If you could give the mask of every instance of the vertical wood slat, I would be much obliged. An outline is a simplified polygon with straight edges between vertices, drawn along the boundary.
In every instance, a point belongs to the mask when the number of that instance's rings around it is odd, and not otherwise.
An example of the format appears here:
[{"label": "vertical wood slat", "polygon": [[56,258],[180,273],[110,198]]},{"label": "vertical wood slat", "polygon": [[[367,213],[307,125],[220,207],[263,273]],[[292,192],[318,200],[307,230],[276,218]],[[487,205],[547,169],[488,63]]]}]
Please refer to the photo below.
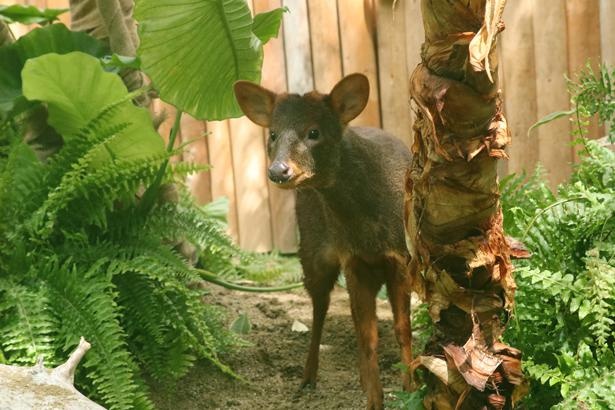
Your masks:
[{"label": "vertical wood slat", "polygon": [[379,0],[377,6],[377,40],[379,85],[380,95],[380,105],[382,128],[399,138],[409,147],[411,146],[411,124],[409,100],[410,99],[408,83],[409,75],[406,60],[406,35],[405,30],[406,26],[403,6],[399,3],[395,4],[395,0]]},{"label": "vertical wood slat", "polygon": [[528,136],[527,131],[537,120],[537,85],[535,81],[535,65],[534,34],[532,12],[532,4],[534,0],[519,0],[508,4],[504,12],[504,20],[508,28],[500,36],[502,56],[502,65],[503,75],[505,114],[511,134],[512,142],[508,148],[509,157],[507,171],[518,173],[523,171],[532,172],[539,158],[537,135]]},{"label": "vertical wood slat", "polygon": [[315,89],[322,93],[329,93],[334,86],[342,77],[342,68],[340,42],[337,5],[336,1],[308,1],[308,8],[311,43],[311,50],[313,66],[313,76]]},{"label": "vertical wood slat", "polygon": [[[598,69],[600,61],[600,7],[599,0],[566,0],[566,7],[568,38],[568,77],[575,79],[580,70],[584,68],[587,62],[591,60],[591,65],[594,70]],[[587,138],[597,138],[604,134],[604,128],[598,124],[597,118],[593,118],[589,123],[587,130]],[[575,149],[575,160],[579,159]],[[595,28],[589,31],[588,28]]]},{"label": "vertical wood slat", "polygon": [[[246,116],[229,120],[231,138],[230,139],[235,181],[235,191],[237,202],[237,210],[239,230],[239,246],[247,250],[259,252],[266,252],[272,249],[271,215],[269,206],[266,170],[266,155],[262,131],[261,127],[251,122]],[[252,0],[247,0],[247,4],[252,13],[254,9]]]},{"label": "vertical wood slat", "polygon": [[[421,10],[421,0],[405,0],[403,3],[404,8],[406,43],[406,63],[408,74],[408,79],[416,67],[421,61],[420,54],[421,46],[424,41],[424,31]],[[410,142],[414,143],[414,132],[412,128],[415,117],[414,111],[411,105],[410,110],[410,128],[411,132],[410,137]],[[409,95],[409,85],[406,81],[406,91]]]},{"label": "vertical wood slat", "polygon": [[[268,180],[269,198],[269,203],[271,215],[271,222],[273,249],[285,253],[296,252],[298,243],[295,213],[295,191],[284,190],[277,188]],[[264,56],[261,85],[278,93],[284,92],[287,87],[283,36],[279,35],[277,39],[271,39],[264,47]],[[254,0],[255,13],[264,12],[281,6],[281,0]],[[263,141],[267,139],[266,129],[263,134]]]},{"label": "vertical wood slat", "polygon": [[305,0],[283,0],[283,5],[289,8],[290,12],[284,14],[283,21],[284,44],[286,59],[286,66],[288,89],[289,92],[302,94],[313,90],[314,86],[311,53],[307,5]]},{"label": "vertical wood slat", "polygon": [[[569,109],[569,98],[566,88],[565,74],[568,68],[568,60],[565,0],[551,0],[547,2],[533,3],[533,19],[534,45],[536,73],[535,79],[537,96],[537,117],[541,118],[550,113],[556,111]],[[571,138],[571,130],[567,119],[561,119],[539,127],[533,134],[538,141],[539,161],[543,164],[550,176],[550,182],[553,187],[565,180],[570,173],[573,154],[570,144]],[[514,54],[514,49],[508,52]]]},{"label": "vertical wood slat", "polygon": [[229,120],[222,121],[213,121],[207,122],[209,158],[211,167],[210,171],[212,199],[216,199],[221,197],[225,197],[229,199],[228,225],[228,231],[232,238],[238,243],[240,238],[237,201],[231,144],[230,137],[231,139]]},{"label": "vertical wood slat", "polygon": [[615,65],[615,1],[611,0],[600,0],[600,24],[601,50],[602,62],[611,65]]},{"label": "vertical wood slat", "polygon": [[343,74],[347,75],[356,72],[366,75],[370,83],[370,96],[366,108],[351,124],[360,125],[380,127],[379,90],[374,38],[368,30],[367,19],[374,17],[366,14],[365,7],[361,7],[356,0],[337,0],[341,45]]},{"label": "vertical wood slat", "polygon": [[241,248],[252,251],[263,252],[270,251],[272,247],[271,218],[268,200],[268,191],[266,175],[266,157],[263,138],[262,129],[245,117],[230,119],[231,147],[236,190],[239,231],[239,244]]}]

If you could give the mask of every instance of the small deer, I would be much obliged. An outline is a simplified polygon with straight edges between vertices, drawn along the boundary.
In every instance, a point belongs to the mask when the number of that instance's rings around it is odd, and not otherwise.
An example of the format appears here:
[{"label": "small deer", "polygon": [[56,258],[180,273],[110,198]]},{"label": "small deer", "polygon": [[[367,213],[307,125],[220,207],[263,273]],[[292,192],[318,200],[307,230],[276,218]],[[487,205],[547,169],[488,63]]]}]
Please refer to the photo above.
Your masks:
[{"label": "small deer", "polygon": [[[246,81],[236,81],[234,89],[237,100],[244,114],[256,124],[269,129],[267,148],[270,164],[267,177],[280,188],[296,190],[296,212],[300,236],[299,254],[304,274],[303,281],[312,301],[313,313],[311,340],[301,387],[315,387],[319,360],[319,349],[323,326],[330,300],[330,293],[341,271],[345,274],[359,350],[359,372],[362,386],[367,395],[367,409],[383,409],[383,395],[377,358],[378,333],[376,311],[376,294],[385,283],[393,313],[395,333],[401,349],[401,360],[408,368],[412,360],[410,318],[410,279],[407,269],[409,256],[405,242],[403,208],[405,175],[410,166],[411,154],[401,141],[379,129],[347,126],[366,106],[369,94],[369,82],[363,74],[353,74],[343,78],[327,96],[314,91],[306,94],[278,94]],[[411,380],[408,372],[404,372],[403,387],[409,389]]]}]

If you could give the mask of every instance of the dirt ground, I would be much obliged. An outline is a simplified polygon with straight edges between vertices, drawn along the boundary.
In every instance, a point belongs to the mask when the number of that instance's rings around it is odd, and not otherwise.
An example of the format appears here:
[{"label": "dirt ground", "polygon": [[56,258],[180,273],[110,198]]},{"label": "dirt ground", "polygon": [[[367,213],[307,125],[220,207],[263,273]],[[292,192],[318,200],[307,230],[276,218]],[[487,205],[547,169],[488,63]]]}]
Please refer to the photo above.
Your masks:
[{"label": "dirt ground", "polygon": [[[362,409],[367,405],[360,386],[357,365],[357,348],[347,295],[344,289],[336,287],[332,294],[332,300],[322,339],[318,385],[315,390],[298,392],[304,362],[309,344],[310,332],[298,332],[290,330],[295,319],[311,328],[311,304],[304,290],[288,293],[258,294],[214,289],[208,302],[225,306],[228,311],[229,323],[241,313],[246,312],[252,324],[252,330],[244,337],[251,345],[222,358],[225,362],[245,380],[232,379],[205,363],[196,365],[190,373],[176,385],[153,392],[155,403],[162,410],[225,409]],[[394,336],[391,311],[387,301],[379,299],[378,308],[380,341],[379,346],[379,361],[386,400],[391,400],[391,392],[401,388],[400,371],[393,367],[399,362],[399,350]]]}]

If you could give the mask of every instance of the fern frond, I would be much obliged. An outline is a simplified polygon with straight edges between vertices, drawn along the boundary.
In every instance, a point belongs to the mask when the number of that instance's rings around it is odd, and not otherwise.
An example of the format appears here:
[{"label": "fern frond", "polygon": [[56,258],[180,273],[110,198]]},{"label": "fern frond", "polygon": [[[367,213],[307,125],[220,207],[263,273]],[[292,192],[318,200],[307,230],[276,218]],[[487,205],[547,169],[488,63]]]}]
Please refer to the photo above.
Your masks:
[{"label": "fern frond", "polygon": [[126,347],[125,335],[119,323],[119,311],[116,301],[117,295],[109,278],[100,274],[101,263],[95,264],[83,274],[74,264],[67,262],[63,263],[53,262],[48,265],[44,276],[50,293],[50,306],[60,319],[58,339],[63,345],[63,350],[67,351],[75,346],[80,336],[84,336],[93,346],[84,359],[84,369],[88,369],[87,376],[96,387],[96,393],[110,409],[130,409],[139,392],[135,380],[135,372],[137,367]]},{"label": "fern frond", "polygon": [[56,318],[51,314],[48,308],[49,301],[44,287],[31,288],[8,280],[0,280],[0,335],[1,333],[0,344],[4,353],[11,362],[26,365],[33,365],[41,355],[47,364],[55,364],[54,352],[55,348],[54,339],[56,334],[57,324]]},{"label": "fern frond", "polygon": [[183,329],[179,326],[170,319],[178,320],[178,317],[170,318],[166,311],[161,309],[151,309],[152,306],[166,306],[165,294],[168,290],[160,283],[140,273],[129,272],[115,277],[120,297],[120,301],[124,307],[126,312],[123,319],[124,326],[130,337],[130,347],[137,359],[152,376],[159,380],[176,379],[184,375],[194,362],[195,356],[190,353],[191,347],[177,330]]},{"label": "fern frond", "polygon": [[65,143],[60,151],[49,159],[50,171],[50,184],[55,186],[63,175],[70,169],[71,165],[75,163],[80,159],[94,146],[103,142],[111,136],[120,133],[130,125],[125,123],[115,123],[114,118],[122,108],[123,104],[137,97],[143,93],[145,89],[142,88],[133,92],[129,93],[122,98],[109,104],[101,109],[94,117],[73,136],[65,136]]},{"label": "fern frond", "polygon": [[584,311],[579,310],[579,315],[585,326],[588,327],[596,341],[596,346],[600,349],[605,349],[612,348],[608,342],[615,340],[615,264],[610,264],[604,259],[600,258],[597,249],[590,250],[585,260],[586,266],[586,272],[576,281],[575,286],[579,291],[583,291],[583,303],[587,305]]},{"label": "fern frond", "polygon": [[[115,161],[106,166],[93,171],[89,169],[88,159],[84,159],[71,171],[65,174],[59,186],[51,191],[46,201],[34,214],[30,223],[34,232],[45,237],[51,234],[60,215],[59,214],[79,199],[79,203],[74,205],[68,212],[73,219],[77,215],[86,216],[88,223],[104,228],[107,224],[106,212],[112,209],[116,200],[128,200],[135,201],[134,195],[142,182],[151,180],[155,174],[160,163],[168,158],[169,154],[164,152],[149,158],[130,161]],[[70,225],[70,219],[66,221]]]}]

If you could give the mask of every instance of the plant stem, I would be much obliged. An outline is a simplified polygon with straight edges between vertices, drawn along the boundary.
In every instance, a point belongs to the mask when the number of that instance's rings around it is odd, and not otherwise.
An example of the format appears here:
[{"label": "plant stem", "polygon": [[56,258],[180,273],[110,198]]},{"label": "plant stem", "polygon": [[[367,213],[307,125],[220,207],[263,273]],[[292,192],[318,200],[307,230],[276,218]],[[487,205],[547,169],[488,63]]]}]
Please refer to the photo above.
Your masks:
[{"label": "plant stem", "polygon": [[206,270],[194,268],[204,280],[232,290],[237,290],[242,291],[259,293],[270,292],[275,292],[291,290],[297,288],[304,286],[302,283],[297,283],[276,287],[256,287],[244,286],[240,285],[220,279],[218,276]]},{"label": "plant stem", "polygon": [[[158,194],[160,186],[170,159],[166,159],[161,165],[154,181],[151,186],[147,189],[142,198],[141,204],[141,208],[146,215],[151,209]],[[173,126],[170,132],[167,148],[168,153],[172,152],[180,125],[181,117],[183,113],[180,109],[176,114]]]}]

